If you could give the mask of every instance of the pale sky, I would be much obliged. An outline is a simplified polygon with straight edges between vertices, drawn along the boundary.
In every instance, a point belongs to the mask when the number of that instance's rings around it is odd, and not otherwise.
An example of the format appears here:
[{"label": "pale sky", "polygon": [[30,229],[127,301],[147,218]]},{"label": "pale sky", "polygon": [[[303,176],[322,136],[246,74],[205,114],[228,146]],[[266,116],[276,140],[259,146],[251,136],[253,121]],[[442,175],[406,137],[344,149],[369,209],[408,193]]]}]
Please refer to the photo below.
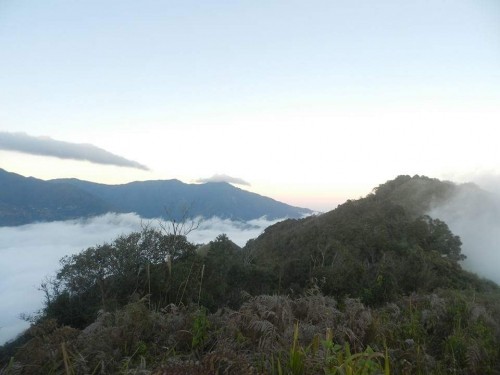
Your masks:
[{"label": "pale sky", "polygon": [[252,185],[241,187],[288,203],[328,211],[346,199],[365,196],[374,187],[401,174],[423,174],[432,177],[463,181],[486,175],[500,176],[500,3],[496,0],[395,0],[265,1],[43,0],[0,0],[0,131],[50,137],[63,142],[90,144],[148,167],[149,171],[0,150],[0,167],[12,172],[43,178],[73,177],[106,183],[123,183],[135,180],[176,178],[189,183],[217,174],[242,179]]}]

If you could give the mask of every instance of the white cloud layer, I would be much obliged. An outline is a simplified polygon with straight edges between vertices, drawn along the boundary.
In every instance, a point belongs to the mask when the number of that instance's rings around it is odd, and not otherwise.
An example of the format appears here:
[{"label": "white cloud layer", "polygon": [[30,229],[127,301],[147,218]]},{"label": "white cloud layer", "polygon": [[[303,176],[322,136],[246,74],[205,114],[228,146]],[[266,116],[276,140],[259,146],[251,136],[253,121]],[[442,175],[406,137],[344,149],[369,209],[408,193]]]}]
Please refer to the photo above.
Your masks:
[{"label": "white cloud layer", "polygon": [[195,181],[199,183],[216,182],[225,182],[233,184],[250,186],[251,184],[248,182],[240,178],[236,177],[229,176],[225,174],[216,174],[211,177],[207,178],[201,178]]},{"label": "white cloud layer", "polygon": [[[77,253],[91,246],[112,241],[118,236],[139,230],[143,224],[157,225],[157,220],[144,221],[135,214],[107,214],[93,219],[33,224],[16,227],[0,227],[0,273],[2,277],[0,283],[0,296],[3,302],[0,306],[0,345],[27,328],[29,324],[18,318],[21,313],[33,313],[42,307],[43,293],[37,289],[46,277],[53,276],[59,267],[59,261],[63,256]],[[268,226],[278,221],[270,221],[263,219],[253,220],[245,223],[214,218],[201,221],[199,227],[188,235],[188,239],[194,243],[207,243],[222,233],[227,233],[228,237],[240,246],[244,246],[249,239],[257,237]]]},{"label": "white cloud layer", "polygon": [[67,159],[88,161],[94,163],[111,165],[134,168],[144,170],[149,170],[149,168],[135,161],[130,160],[114,154],[90,144],[85,144],[73,143],[55,140],[49,137],[37,137],[31,136],[25,133],[18,133],[0,132],[0,149],[11,151],[15,151],[35,155],[39,155],[55,157],[62,159]]},{"label": "white cloud layer", "polygon": [[[19,314],[35,312],[42,307],[43,295],[37,288],[45,277],[53,275],[59,267],[59,261],[63,256],[77,253],[91,246],[113,240],[120,235],[139,230],[143,224],[157,225],[157,220],[144,220],[134,214],[107,214],[93,219],[34,224],[16,227],[0,227],[0,274],[2,278],[0,284],[0,296],[3,302],[0,306],[0,344],[10,339],[27,327],[29,324],[19,319]],[[464,267],[500,284],[498,269],[500,265],[500,195],[478,195],[476,190],[472,189],[464,191],[446,204],[432,210],[429,215],[444,220],[453,232],[461,237],[463,244],[463,252],[467,257]],[[201,221],[197,229],[187,236],[192,243],[206,243],[223,233],[240,246],[244,246],[247,241],[260,235],[266,227],[279,221],[269,221],[264,218],[245,222],[238,222],[214,218]]]}]

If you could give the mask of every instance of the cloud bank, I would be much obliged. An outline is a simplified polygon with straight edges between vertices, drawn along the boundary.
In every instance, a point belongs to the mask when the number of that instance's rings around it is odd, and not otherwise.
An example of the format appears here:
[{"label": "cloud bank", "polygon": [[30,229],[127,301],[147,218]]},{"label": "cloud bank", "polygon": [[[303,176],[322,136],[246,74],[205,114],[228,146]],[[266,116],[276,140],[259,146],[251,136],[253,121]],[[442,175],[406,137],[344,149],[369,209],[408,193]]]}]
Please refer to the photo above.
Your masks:
[{"label": "cloud bank", "polygon": [[250,183],[242,179],[237,177],[233,177],[223,174],[216,174],[211,177],[207,178],[201,178],[195,181],[198,183],[219,182],[225,182],[233,184],[241,185],[250,186]]},{"label": "cloud bank", "polygon": [[[13,338],[30,325],[18,317],[22,313],[30,314],[42,308],[44,295],[38,288],[44,279],[53,275],[59,268],[59,261],[63,256],[77,253],[92,246],[112,241],[120,235],[140,230],[142,225],[157,226],[158,220],[144,220],[134,214],[108,214],[91,219],[33,224],[16,227],[0,227],[0,274],[2,278],[0,284],[0,298],[3,302],[0,306],[0,345]],[[248,222],[238,222],[214,218],[200,222],[199,228],[188,235],[188,239],[194,243],[206,243],[214,239],[221,233],[226,233],[231,240],[242,246],[250,239],[258,236],[268,226],[278,221],[268,221],[264,219],[253,220]]]},{"label": "cloud bank", "polygon": [[99,164],[111,165],[134,168],[144,170],[149,170],[149,168],[135,161],[130,160],[114,154],[90,144],[83,144],[73,143],[55,140],[49,137],[39,137],[31,136],[25,133],[18,133],[0,132],[0,149],[11,151],[15,151],[29,154],[56,157],[62,159],[67,159],[87,161]]},{"label": "cloud bank", "polygon": [[[500,196],[480,189],[471,183],[462,186],[458,194],[444,204],[434,208],[429,212],[430,216],[441,219],[447,223],[452,232],[460,237],[462,241],[462,251],[467,257],[463,264],[464,268],[500,284],[500,274],[498,270],[500,266]],[[499,191],[500,183],[498,179],[496,186],[490,178],[489,182],[494,185],[489,185],[490,191]]]}]

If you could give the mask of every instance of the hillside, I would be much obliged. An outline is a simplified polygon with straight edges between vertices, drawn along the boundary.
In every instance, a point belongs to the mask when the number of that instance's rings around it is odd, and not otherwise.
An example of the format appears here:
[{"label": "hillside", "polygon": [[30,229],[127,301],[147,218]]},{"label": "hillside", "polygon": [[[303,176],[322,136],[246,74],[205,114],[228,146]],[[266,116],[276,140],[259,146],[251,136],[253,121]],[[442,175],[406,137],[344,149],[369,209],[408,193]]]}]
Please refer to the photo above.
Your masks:
[{"label": "hillside", "polygon": [[309,209],[294,207],[260,195],[242,190],[225,183],[186,184],[176,180],[133,182],[122,185],[106,185],[71,179],[45,181],[31,177],[26,177],[0,169],[0,226],[11,226],[43,221],[54,221],[96,216],[109,212],[123,213],[134,212],[145,218],[156,218],[161,217],[178,220],[184,218],[186,214],[190,217],[200,216],[207,218],[214,216],[237,220],[250,220],[265,216],[269,219],[288,217],[300,217],[312,213]]},{"label": "hillside", "polygon": [[199,184],[187,184],[177,180],[165,180],[134,182],[121,185],[111,185],[99,184],[73,179],[52,180],[52,182],[70,184],[91,194],[107,202],[121,212],[135,212],[142,217],[151,218],[170,216],[176,219],[182,218],[186,211],[192,217],[201,216],[207,218],[214,216],[226,219],[241,220],[250,220],[265,216],[269,219],[288,217],[298,218],[312,213],[309,209],[294,207],[260,195],[237,188],[228,183],[218,182]]},{"label": "hillside", "polygon": [[[42,285],[46,298],[44,310],[33,319],[36,324],[15,341],[0,348],[0,365],[9,373],[71,373],[218,374],[387,374],[495,374],[500,372],[500,287],[461,268],[463,257],[460,238],[452,233],[444,221],[426,215],[427,211],[463,192],[464,186],[418,176],[400,176],[381,185],[366,197],[350,201],[327,213],[302,219],[291,219],[276,224],[241,249],[223,234],[205,246],[197,247],[182,236],[147,228],[62,259],[60,269],[54,279]],[[488,194],[479,191],[480,201],[488,199]]]},{"label": "hillside", "polygon": [[[425,215],[434,207],[444,205],[466,189],[471,189],[471,185],[460,185],[419,176],[400,176],[375,188],[372,194],[357,200],[350,200],[327,213],[298,220],[287,220],[268,227],[262,235],[248,243],[244,250],[252,255],[260,266],[281,276],[283,288],[304,288],[311,278],[319,280],[323,291],[328,294],[358,296],[371,303],[382,303],[391,299],[396,295],[410,293],[414,291],[431,291],[438,287],[463,288],[467,286],[480,289],[488,286],[475,276],[463,270],[459,264],[465,257],[461,252],[462,241],[452,233],[444,221]],[[477,200],[484,203],[488,201],[488,194],[475,187]]]},{"label": "hillside", "polygon": [[91,194],[69,184],[63,183],[54,184],[31,177],[27,178],[23,176],[0,169],[0,226],[7,226],[20,225],[34,222],[64,220],[100,215],[110,211],[114,208],[110,204]]}]

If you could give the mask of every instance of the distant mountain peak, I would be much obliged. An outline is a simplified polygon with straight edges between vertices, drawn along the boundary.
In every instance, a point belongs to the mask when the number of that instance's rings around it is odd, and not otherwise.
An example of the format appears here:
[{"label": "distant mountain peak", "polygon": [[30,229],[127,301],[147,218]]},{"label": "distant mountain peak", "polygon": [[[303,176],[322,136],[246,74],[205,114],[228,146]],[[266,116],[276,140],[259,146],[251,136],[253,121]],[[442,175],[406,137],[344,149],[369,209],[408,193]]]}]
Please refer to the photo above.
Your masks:
[{"label": "distant mountain peak", "polygon": [[145,218],[157,218],[178,219],[185,218],[186,212],[191,217],[218,217],[245,221],[266,216],[269,220],[288,217],[302,217],[313,212],[309,209],[292,206],[258,194],[246,191],[227,182],[209,182],[201,184],[187,184],[177,179],[163,180],[136,181],[123,184],[111,185],[91,182],[74,178],[58,179],[48,181],[32,178],[28,178],[0,169],[0,226],[25,224],[37,221],[50,221],[63,220],[100,215],[109,212],[125,213],[134,212]]}]

